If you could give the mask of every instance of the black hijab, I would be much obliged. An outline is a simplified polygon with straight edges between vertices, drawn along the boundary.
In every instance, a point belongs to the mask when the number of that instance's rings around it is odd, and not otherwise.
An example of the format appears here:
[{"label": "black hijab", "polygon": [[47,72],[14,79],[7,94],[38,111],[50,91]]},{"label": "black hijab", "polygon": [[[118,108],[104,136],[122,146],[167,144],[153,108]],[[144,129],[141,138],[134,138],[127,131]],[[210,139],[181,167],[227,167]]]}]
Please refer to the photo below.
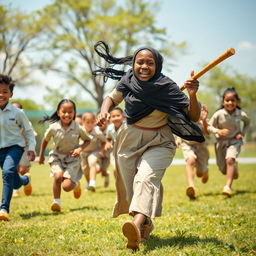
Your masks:
[{"label": "black hijab", "polygon": [[156,109],[169,114],[168,120],[168,124],[171,128],[173,133],[187,140],[192,140],[200,142],[204,141],[201,129],[189,119],[184,110],[189,104],[189,99],[179,88],[175,82],[161,73],[162,70],[163,58],[157,50],[149,47],[143,47],[134,52],[132,65],[134,66],[136,55],[142,50],[149,50],[153,55],[156,65],[156,71],[154,76],[148,81],[141,81],[134,75],[133,69],[129,69],[122,78],[116,89],[122,92],[125,102],[125,108],[124,112],[127,119],[127,124],[132,124],[138,121],[152,112]]}]

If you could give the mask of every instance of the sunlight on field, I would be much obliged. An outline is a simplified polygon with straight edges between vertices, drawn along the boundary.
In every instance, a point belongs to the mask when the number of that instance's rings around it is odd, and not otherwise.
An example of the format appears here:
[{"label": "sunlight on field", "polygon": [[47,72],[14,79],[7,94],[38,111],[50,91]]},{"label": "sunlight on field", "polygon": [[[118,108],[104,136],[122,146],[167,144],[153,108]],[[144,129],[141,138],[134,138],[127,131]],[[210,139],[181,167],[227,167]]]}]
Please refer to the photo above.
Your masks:
[{"label": "sunlight on field", "polygon": [[[208,184],[203,184],[196,178],[196,184],[198,199],[190,202],[185,195],[186,183],[184,166],[172,166],[167,170],[163,181],[164,187],[163,216],[155,220],[155,228],[149,241],[141,245],[141,250],[135,254],[138,255],[255,255],[256,251],[256,227],[255,223],[256,209],[255,165],[243,164],[239,165],[240,177],[233,185],[235,193],[232,198],[225,198],[220,194],[226,178],[217,170],[216,165],[210,165],[210,178]],[[0,255],[134,255],[125,248],[126,241],[121,232],[121,227],[124,221],[131,218],[125,214],[115,219],[111,218],[112,209],[115,199],[115,192],[113,176],[111,172],[111,184],[109,188],[103,188],[103,180],[101,176],[97,177],[96,193],[83,191],[80,199],[74,199],[72,193],[62,193],[62,212],[58,214],[51,213],[50,206],[53,198],[51,188],[52,180],[49,176],[49,165],[40,166],[34,163],[31,172],[32,176],[33,192],[29,197],[24,196],[22,189],[20,198],[13,198],[11,204],[10,222],[1,222],[0,241]],[[83,188],[85,183],[83,177],[82,182]]]}]

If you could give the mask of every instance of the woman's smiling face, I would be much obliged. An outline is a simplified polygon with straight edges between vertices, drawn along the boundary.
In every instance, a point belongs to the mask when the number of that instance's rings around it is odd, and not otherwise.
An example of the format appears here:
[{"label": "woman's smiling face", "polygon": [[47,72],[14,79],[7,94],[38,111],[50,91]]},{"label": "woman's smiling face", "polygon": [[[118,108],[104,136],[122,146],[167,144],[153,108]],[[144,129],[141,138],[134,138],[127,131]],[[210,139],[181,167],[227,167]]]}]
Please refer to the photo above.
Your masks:
[{"label": "woman's smiling face", "polygon": [[153,55],[152,52],[146,49],[144,49],[137,53],[137,54],[135,58],[133,70],[134,70],[134,73],[137,78],[138,79],[145,82],[150,80],[155,74],[156,70],[156,63]]}]

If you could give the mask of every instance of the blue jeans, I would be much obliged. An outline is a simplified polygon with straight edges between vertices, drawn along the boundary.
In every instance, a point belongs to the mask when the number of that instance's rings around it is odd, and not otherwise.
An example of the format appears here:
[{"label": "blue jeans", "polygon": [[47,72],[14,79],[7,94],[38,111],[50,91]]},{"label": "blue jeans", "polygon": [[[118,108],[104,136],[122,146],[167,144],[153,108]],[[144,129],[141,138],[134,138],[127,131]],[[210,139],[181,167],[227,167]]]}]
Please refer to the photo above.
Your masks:
[{"label": "blue jeans", "polygon": [[5,209],[9,214],[10,202],[12,197],[13,189],[17,189],[21,187],[23,185],[27,185],[29,182],[29,178],[26,176],[21,176],[18,174],[17,167],[24,151],[24,149],[17,145],[0,149],[0,166],[2,170],[3,187],[2,192],[2,196],[1,209]]}]

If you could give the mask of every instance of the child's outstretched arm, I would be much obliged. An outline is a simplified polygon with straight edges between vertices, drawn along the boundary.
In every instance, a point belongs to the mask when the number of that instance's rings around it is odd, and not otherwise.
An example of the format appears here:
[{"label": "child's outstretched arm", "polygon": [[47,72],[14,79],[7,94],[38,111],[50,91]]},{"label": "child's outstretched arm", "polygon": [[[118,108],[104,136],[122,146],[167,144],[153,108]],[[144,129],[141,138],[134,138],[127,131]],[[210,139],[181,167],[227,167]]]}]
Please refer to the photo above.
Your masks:
[{"label": "child's outstretched arm", "polygon": [[208,125],[207,121],[208,111],[205,106],[206,105],[202,105],[201,112],[201,117],[200,115],[202,123],[203,128],[202,126],[203,132],[207,135],[209,135],[208,128],[207,130]]},{"label": "child's outstretched arm", "polygon": [[82,143],[84,144],[82,144],[77,148],[71,151],[70,152],[71,157],[78,157],[83,150],[84,149],[90,144],[90,140],[87,140]]},{"label": "child's outstretched arm", "polygon": [[235,138],[239,140],[243,140],[246,133],[249,127],[250,121],[250,120],[245,112],[242,111],[241,115],[242,115],[241,121],[243,124],[243,126],[242,131],[237,134],[236,134]]},{"label": "child's outstretched arm", "polygon": [[39,156],[39,164],[44,164],[45,159],[44,155],[46,147],[47,147],[48,141],[44,140],[46,139],[44,137],[41,143],[40,151]]}]

